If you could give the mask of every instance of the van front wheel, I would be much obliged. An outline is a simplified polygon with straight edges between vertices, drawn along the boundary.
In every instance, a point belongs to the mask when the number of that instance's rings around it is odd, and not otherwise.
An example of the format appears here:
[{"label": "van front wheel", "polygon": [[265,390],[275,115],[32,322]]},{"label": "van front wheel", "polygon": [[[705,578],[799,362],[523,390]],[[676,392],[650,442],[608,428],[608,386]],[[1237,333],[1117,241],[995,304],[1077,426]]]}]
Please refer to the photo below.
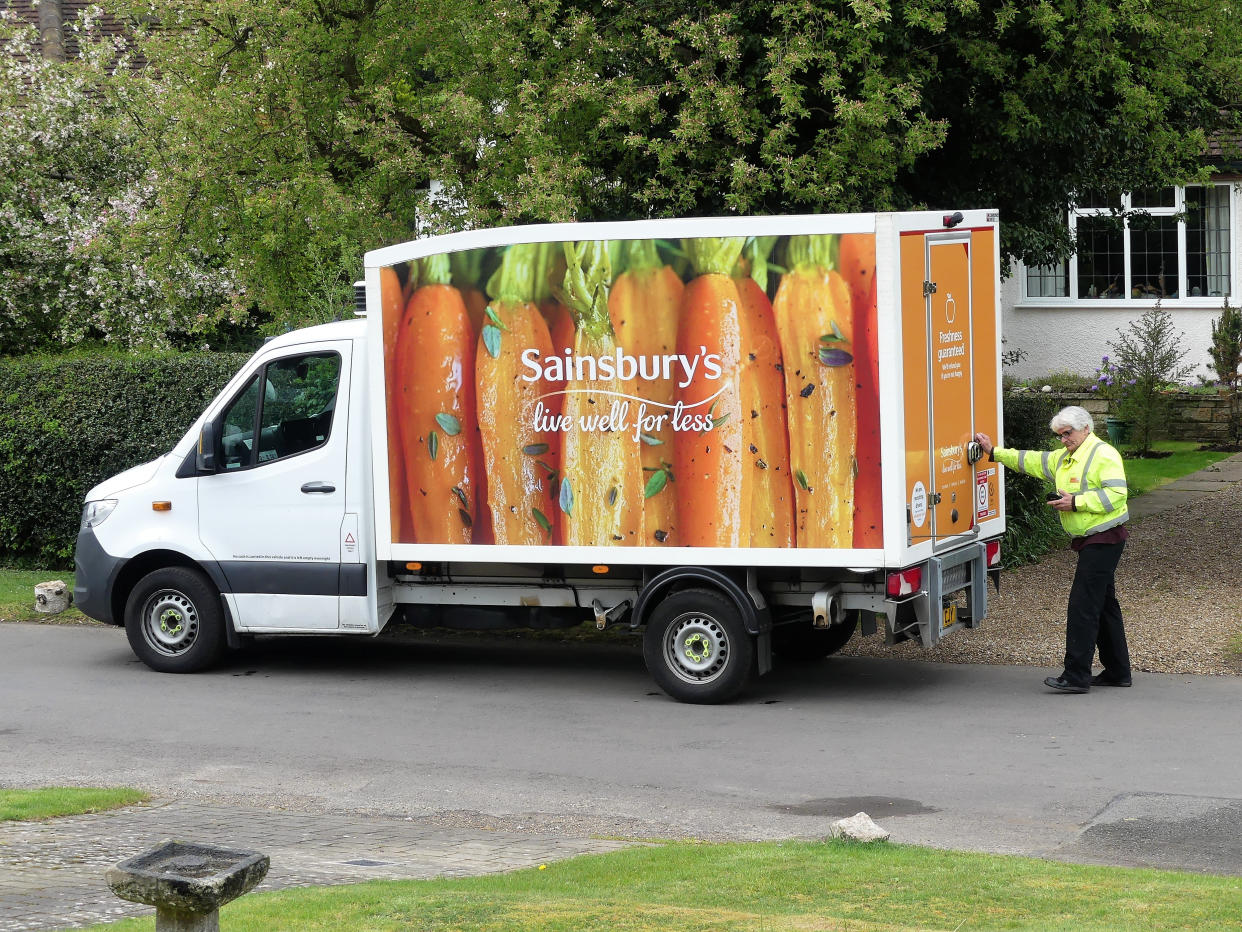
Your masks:
[{"label": "van front wheel", "polygon": [[128,640],[135,654],[151,669],[167,673],[188,673],[205,669],[219,659],[225,648],[222,611],[217,591],[208,578],[198,570],[182,567],[167,567],[153,572],[142,578],[129,595],[125,610],[125,627]]},{"label": "van front wheel", "polygon": [[678,701],[707,704],[725,702],[737,695],[747,684],[755,667],[756,653],[754,637],[747,632],[737,607],[721,593],[705,589],[687,589],[672,594],[657,605],[647,622],[643,643],[644,657],[651,676],[665,692]]}]

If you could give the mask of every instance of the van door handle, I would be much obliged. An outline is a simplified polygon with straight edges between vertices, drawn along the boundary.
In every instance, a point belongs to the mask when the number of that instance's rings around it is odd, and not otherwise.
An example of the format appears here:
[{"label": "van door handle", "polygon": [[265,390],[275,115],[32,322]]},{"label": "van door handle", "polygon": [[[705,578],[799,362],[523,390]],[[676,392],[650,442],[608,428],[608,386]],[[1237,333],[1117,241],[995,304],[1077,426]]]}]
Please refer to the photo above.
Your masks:
[{"label": "van door handle", "polygon": [[301,491],[308,494],[315,493],[335,493],[335,486],[330,483],[321,481],[313,481],[305,483],[301,487]]}]

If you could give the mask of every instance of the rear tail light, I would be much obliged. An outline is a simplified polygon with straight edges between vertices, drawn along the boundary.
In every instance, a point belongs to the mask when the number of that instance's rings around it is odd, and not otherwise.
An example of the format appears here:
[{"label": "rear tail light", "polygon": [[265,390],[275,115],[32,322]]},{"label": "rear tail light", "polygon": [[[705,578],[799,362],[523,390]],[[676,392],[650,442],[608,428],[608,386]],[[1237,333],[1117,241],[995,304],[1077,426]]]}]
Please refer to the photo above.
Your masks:
[{"label": "rear tail light", "polygon": [[922,587],[923,568],[919,566],[887,574],[886,582],[886,593],[889,598],[897,598],[912,595],[920,591]]},{"label": "rear tail light", "polygon": [[1001,564],[1001,549],[999,540],[986,541],[986,559],[988,568],[998,568]]}]

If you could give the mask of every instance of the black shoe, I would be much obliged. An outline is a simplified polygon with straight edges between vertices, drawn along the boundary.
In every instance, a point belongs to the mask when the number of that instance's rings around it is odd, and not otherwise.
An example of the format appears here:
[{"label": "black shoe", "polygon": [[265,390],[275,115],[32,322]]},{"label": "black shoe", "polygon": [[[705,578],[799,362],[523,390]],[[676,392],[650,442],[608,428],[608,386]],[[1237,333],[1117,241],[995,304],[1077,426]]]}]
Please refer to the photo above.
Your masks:
[{"label": "black shoe", "polygon": [[1115,678],[1106,673],[1103,673],[1092,676],[1091,683],[1092,686],[1131,687],[1132,683],[1131,677]]},{"label": "black shoe", "polygon": [[1090,686],[1084,686],[1074,685],[1062,677],[1053,677],[1049,676],[1043,681],[1046,686],[1050,688],[1061,692],[1079,694],[1089,693]]}]

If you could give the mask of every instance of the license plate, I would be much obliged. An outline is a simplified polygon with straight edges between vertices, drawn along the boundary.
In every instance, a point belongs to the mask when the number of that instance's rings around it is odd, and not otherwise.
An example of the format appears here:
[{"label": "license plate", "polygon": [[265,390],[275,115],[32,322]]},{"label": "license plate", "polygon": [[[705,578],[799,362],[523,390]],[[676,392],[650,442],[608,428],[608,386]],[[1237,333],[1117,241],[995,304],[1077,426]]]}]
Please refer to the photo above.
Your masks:
[{"label": "license plate", "polygon": [[949,628],[957,623],[957,604],[953,601],[944,606],[943,611],[942,630]]}]

